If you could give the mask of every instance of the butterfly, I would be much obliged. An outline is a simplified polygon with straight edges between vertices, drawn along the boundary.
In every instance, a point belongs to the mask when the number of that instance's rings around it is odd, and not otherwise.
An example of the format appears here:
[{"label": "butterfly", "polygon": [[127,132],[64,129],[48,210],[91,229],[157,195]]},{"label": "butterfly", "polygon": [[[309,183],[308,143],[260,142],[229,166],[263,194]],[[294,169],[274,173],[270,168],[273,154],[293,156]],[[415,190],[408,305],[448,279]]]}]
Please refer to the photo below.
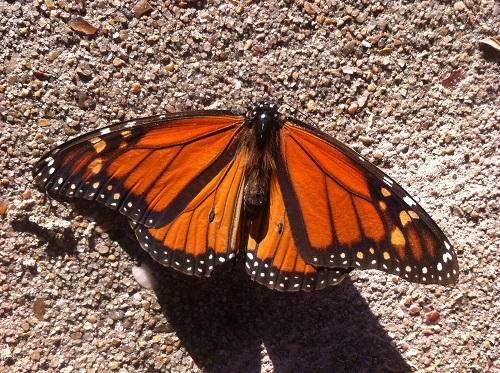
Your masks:
[{"label": "butterfly", "polygon": [[209,276],[215,267],[239,255],[243,258],[246,270],[252,279],[270,288],[285,291],[320,289],[340,283],[352,269],[378,269],[413,282],[428,284],[448,284],[456,281],[459,273],[457,258],[449,241],[427,213],[391,178],[347,146],[316,128],[297,119],[281,115],[275,102],[263,101],[245,111],[213,110],[172,113],[117,123],[75,138],[46,153],[34,168],[34,180],[50,193],[94,200],[120,212],[128,218],[142,248],[161,264],[195,276]]}]

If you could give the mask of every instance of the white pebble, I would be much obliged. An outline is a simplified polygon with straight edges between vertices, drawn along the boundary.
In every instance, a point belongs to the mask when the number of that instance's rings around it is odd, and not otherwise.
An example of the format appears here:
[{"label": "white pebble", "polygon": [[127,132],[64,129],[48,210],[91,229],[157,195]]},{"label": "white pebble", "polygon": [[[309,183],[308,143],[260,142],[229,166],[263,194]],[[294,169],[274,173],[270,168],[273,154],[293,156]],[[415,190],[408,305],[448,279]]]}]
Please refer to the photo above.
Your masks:
[{"label": "white pebble", "polygon": [[151,270],[146,263],[142,263],[140,267],[134,266],[132,269],[132,273],[134,277],[139,284],[145,288],[152,290],[156,289],[158,285],[158,281],[153,275]]}]

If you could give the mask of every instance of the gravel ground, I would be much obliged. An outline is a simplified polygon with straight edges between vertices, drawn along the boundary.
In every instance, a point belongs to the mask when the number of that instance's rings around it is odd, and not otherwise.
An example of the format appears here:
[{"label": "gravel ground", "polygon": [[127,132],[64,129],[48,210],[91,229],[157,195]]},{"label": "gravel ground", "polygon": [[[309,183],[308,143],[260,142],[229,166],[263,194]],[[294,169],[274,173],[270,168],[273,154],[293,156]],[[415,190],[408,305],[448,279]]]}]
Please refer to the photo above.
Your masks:
[{"label": "gravel ground", "polygon": [[[0,371],[95,372],[197,372],[497,372],[500,365],[500,284],[499,280],[500,140],[500,52],[477,43],[500,31],[500,5],[497,0],[435,1],[348,1],[176,2],[146,2],[53,0],[0,1],[0,296]],[[262,98],[266,89],[280,100],[367,157],[404,186],[434,218],[453,243],[459,255],[461,274],[458,284],[444,287],[412,284],[377,271],[354,272],[342,285],[313,293],[281,294],[251,282],[240,263],[228,264],[204,280],[187,277],[157,265],[142,252],[124,218],[94,203],[50,200],[32,184],[31,169],[43,152],[73,136],[118,120],[167,112],[206,108],[241,109]],[[132,276],[132,266],[146,262],[160,282],[155,292],[141,287]]]}]

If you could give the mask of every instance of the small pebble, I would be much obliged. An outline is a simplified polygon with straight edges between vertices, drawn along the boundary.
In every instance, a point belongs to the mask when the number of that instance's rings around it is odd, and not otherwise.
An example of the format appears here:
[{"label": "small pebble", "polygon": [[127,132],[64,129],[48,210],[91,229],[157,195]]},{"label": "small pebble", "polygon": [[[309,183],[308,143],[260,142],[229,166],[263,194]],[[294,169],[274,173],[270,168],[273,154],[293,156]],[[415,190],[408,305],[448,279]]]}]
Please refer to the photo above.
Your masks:
[{"label": "small pebble", "polygon": [[120,363],[115,361],[111,361],[113,362],[110,362],[108,366],[110,368],[108,369],[114,370],[118,369],[120,365]]},{"label": "small pebble", "polygon": [[356,103],[351,104],[348,108],[348,110],[347,110],[350,115],[354,115],[356,112],[358,108],[358,104]]},{"label": "small pebble", "polygon": [[430,328],[426,327],[424,327],[423,330],[423,334],[429,336],[427,335],[432,335],[433,333],[433,332]]},{"label": "small pebble", "polygon": [[372,141],[370,137],[364,136],[359,136],[358,139],[364,144],[362,145],[369,146],[372,142]]},{"label": "small pebble", "polygon": [[126,63],[125,61],[119,58],[114,58],[113,62],[113,66],[118,67],[125,65]]},{"label": "small pebble", "polygon": [[318,108],[317,104],[312,100],[310,100],[306,105],[307,109],[312,112],[317,110]]},{"label": "small pebble", "polygon": [[351,40],[350,42],[346,43],[344,47],[343,46],[342,51],[344,55],[348,55],[352,53],[356,50],[357,41],[355,40]]},{"label": "small pebble", "polygon": [[440,314],[438,312],[434,311],[432,312],[430,312],[427,316],[426,324],[431,324],[437,322],[440,316]]},{"label": "small pebble", "polygon": [[30,357],[32,360],[39,361],[41,357],[40,350],[37,350],[33,352],[30,355]]},{"label": "small pebble", "polygon": [[410,307],[409,311],[410,315],[414,316],[419,314],[420,312],[420,307],[416,306],[411,306],[413,307]]},{"label": "small pebble", "polygon": [[125,314],[123,311],[119,310],[118,311],[114,310],[112,311],[110,311],[108,315],[112,320],[117,321],[121,320],[124,318]]},{"label": "small pebble", "polygon": [[454,9],[458,11],[463,11],[466,7],[464,3],[465,2],[459,1],[454,4]]},{"label": "small pebble", "polygon": [[83,33],[87,35],[94,35],[98,29],[90,24],[86,20],[81,17],[77,17],[69,21],[68,26],[74,30],[75,31]]},{"label": "small pebble", "polygon": [[36,298],[33,305],[33,311],[36,317],[41,321],[44,319],[46,310],[46,307],[44,298]]},{"label": "small pebble", "polygon": [[45,127],[50,126],[50,121],[46,119],[41,118],[41,119],[38,120],[38,125],[41,127]]},{"label": "small pebble", "polygon": [[50,52],[47,54],[47,59],[50,61],[54,61],[61,53],[61,51],[59,50],[55,50]]},{"label": "small pebble", "polygon": [[140,93],[141,89],[141,87],[140,83],[133,83],[132,86],[132,91],[135,95],[136,94]]},{"label": "small pebble", "polygon": [[151,270],[146,263],[142,263],[140,267],[134,266],[132,269],[132,273],[134,277],[139,284],[145,288],[152,290],[157,289],[158,283],[156,279],[153,275]]},{"label": "small pebble", "polygon": [[140,0],[133,8],[133,12],[136,18],[138,18],[142,16],[145,13],[153,9],[147,0]]}]

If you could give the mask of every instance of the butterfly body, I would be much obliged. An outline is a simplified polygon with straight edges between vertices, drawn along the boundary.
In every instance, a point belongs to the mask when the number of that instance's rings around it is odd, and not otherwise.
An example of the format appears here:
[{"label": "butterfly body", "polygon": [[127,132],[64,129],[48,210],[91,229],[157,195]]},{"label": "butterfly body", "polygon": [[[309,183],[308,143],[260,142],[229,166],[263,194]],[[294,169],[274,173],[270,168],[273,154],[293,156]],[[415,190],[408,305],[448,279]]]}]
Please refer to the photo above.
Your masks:
[{"label": "butterfly body", "polygon": [[128,217],[142,247],[162,264],[192,275],[209,276],[216,266],[231,259],[238,253],[244,253],[246,270],[254,280],[276,290],[314,290],[338,283],[353,269],[379,269],[415,282],[445,284],[453,282],[458,278],[458,266],[455,253],[443,233],[419,205],[393,180],[349,148],[315,128],[293,118],[281,117],[275,104],[264,101],[246,113],[227,111],[202,111],[170,114],[121,123],[76,138],[47,153],[34,168],[35,180],[51,193],[96,200]]},{"label": "butterfly body", "polygon": [[278,131],[280,130],[280,125],[279,116],[276,105],[264,102],[261,106],[266,110],[252,110],[247,124],[249,128],[242,141],[242,146],[246,152],[244,199],[244,204],[245,216],[250,220],[255,220],[261,212],[265,205],[269,200],[269,191],[272,172],[276,172],[276,165],[275,158],[277,154],[279,145]]}]

